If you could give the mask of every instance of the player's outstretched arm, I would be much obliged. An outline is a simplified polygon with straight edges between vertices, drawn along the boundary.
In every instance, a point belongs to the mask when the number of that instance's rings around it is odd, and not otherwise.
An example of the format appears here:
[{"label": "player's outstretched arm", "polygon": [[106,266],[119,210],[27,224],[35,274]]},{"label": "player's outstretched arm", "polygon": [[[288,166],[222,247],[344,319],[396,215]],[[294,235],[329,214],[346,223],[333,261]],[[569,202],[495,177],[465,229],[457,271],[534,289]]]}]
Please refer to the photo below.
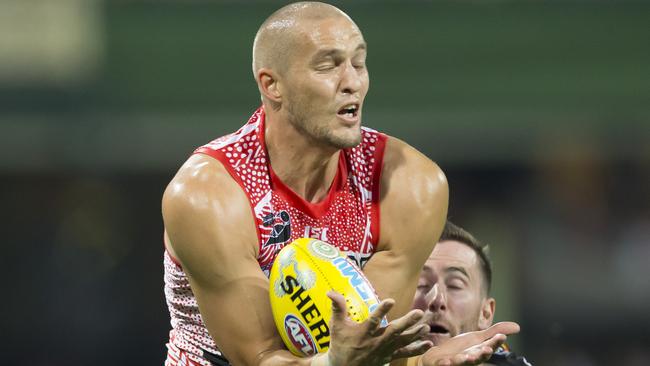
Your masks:
[{"label": "player's outstretched arm", "polygon": [[504,343],[508,335],[514,334],[519,332],[519,324],[511,322],[500,322],[484,330],[465,333],[452,338],[441,345],[430,348],[426,353],[421,356],[409,359],[408,366],[455,366],[476,365],[488,360],[492,354],[498,347]]},{"label": "player's outstretched arm", "polygon": [[[344,301],[334,303],[335,315],[331,323],[331,351],[326,355],[313,358],[298,358],[286,350],[276,330],[269,301],[269,282],[259,267],[257,260],[257,235],[250,206],[244,193],[219,162],[209,157],[199,155],[191,157],[168,186],[163,198],[163,214],[170,251],[181,263],[188,277],[204,321],[218,347],[233,365],[312,365],[343,366],[383,364],[383,359],[373,358],[373,354],[391,354],[417,336],[420,327],[414,325],[422,315],[416,312],[395,320],[388,331],[377,331],[378,320],[393,306],[390,300],[384,302],[370,321],[358,325],[346,317]],[[411,353],[422,353],[420,348]]]},{"label": "player's outstretched arm", "polygon": [[[446,179],[440,168],[426,157],[405,143],[395,138],[389,138],[387,142],[381,181],[380,213],[381,227],[378,249],[365,266],[363,270],[377,292],[380,298],[392,298],[397,301],[390,316],[397,317],[401,316],[410,310],[419,274],[424,263],[438,240],[446,219],[448,200],[448,188]],[[394,356],[406,355],[405,351]],[[401,363],[397,360],[393,365]]]},{"label": "player's outstretched arm", "polygon": [[254,365],[265,351],[283,349],[282,340],[276,336],[275,327],[271,315],[268,294],[268,281],[256,262],[257,242],[255,225],[247,198],[239,186],[230,176],[222,164],[213,158],[201,155],[193,155],[181,168],[164,192],[162,208],[166,232],[169,239],[168,248],[181,263],[191,285],[192,291],[198,303],[202,318],[220,350],[234,365]]}]

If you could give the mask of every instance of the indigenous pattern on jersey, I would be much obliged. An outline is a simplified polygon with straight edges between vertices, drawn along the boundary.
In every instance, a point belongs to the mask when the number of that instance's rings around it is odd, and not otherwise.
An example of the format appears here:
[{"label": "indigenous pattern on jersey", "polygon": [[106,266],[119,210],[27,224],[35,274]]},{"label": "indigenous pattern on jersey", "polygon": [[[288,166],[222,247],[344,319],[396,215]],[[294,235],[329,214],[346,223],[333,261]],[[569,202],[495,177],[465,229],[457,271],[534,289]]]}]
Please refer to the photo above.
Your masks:
[{"label": "indigenous pattern on jersey", "polygon": [[[275,257],[282,247],[294,240],[303,237],[312,237],[328,242],[343,251],[362,268],[375,250],[379,235],[379,189],[384,150],[387,136],[362,126],[362,142],[355,148],[345,149],[340,153],[337,172],[326,197],[319,203],[310,203],[295,193],[278,178],[271,168],[264,141],[265,121],[264,108],[259,108],[244,126],[234,133],[217,139],[195,150],[195,153],[206,154],[220,161],[247,195],[255,221],[259,248],[258,262],[262,271],[268,276]],[[165,292],[171,318],[170,344],[179,349],[186,351],[189,358],[200,365],[212,365],[204,356],[204,352],[220,355],[202,320],[185,274],[179,264],[166,251],[165,256]]]}]

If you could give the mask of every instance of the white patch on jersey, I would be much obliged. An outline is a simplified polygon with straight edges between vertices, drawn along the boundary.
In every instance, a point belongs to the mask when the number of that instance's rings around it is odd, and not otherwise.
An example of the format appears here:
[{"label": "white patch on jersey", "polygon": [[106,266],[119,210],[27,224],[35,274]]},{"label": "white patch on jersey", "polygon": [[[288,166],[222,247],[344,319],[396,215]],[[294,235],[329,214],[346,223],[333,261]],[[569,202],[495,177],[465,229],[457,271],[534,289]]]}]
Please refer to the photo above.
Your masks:
[{"label": "white patch on jersey", "polygon": [[237,132],[230,135],[226,136],[222,139],[218,139],[204,146],[214,150],[218,150],[223,148],[240,140],[244,136],[248,134],[254,130],[259,126],[259,121],[254,123],[245,125]]}]

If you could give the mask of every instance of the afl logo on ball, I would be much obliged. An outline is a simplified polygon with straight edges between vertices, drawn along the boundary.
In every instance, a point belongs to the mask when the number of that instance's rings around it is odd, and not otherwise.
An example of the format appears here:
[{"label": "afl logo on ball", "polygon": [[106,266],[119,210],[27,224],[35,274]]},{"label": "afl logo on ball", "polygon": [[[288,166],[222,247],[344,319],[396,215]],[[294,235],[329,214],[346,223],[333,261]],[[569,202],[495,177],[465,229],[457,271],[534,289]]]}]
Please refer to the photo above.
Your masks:
[{"label": "afl logo on ball", "polygon": [[310,335],[307,328],[296,316],[290,314],[285,317],[285,331],[294,346],[305,355],[313,355],[317,353],[316,345]]}]

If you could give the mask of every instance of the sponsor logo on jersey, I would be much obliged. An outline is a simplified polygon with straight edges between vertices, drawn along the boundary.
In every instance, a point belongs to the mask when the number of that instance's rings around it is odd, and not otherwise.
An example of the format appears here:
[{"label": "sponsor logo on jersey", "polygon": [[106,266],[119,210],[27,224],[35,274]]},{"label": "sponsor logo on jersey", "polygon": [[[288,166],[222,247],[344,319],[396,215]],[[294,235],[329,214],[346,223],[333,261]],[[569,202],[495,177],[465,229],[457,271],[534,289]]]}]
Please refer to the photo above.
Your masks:
[{"label": "sponsor logo on jersey", "polygon": [[284,319],[285,331],[294,347],[306,355],[313,355],[317,353],[316,346],[308,331],[306,326],[302,322],[302,321],[292,314],[288,314]]}]

